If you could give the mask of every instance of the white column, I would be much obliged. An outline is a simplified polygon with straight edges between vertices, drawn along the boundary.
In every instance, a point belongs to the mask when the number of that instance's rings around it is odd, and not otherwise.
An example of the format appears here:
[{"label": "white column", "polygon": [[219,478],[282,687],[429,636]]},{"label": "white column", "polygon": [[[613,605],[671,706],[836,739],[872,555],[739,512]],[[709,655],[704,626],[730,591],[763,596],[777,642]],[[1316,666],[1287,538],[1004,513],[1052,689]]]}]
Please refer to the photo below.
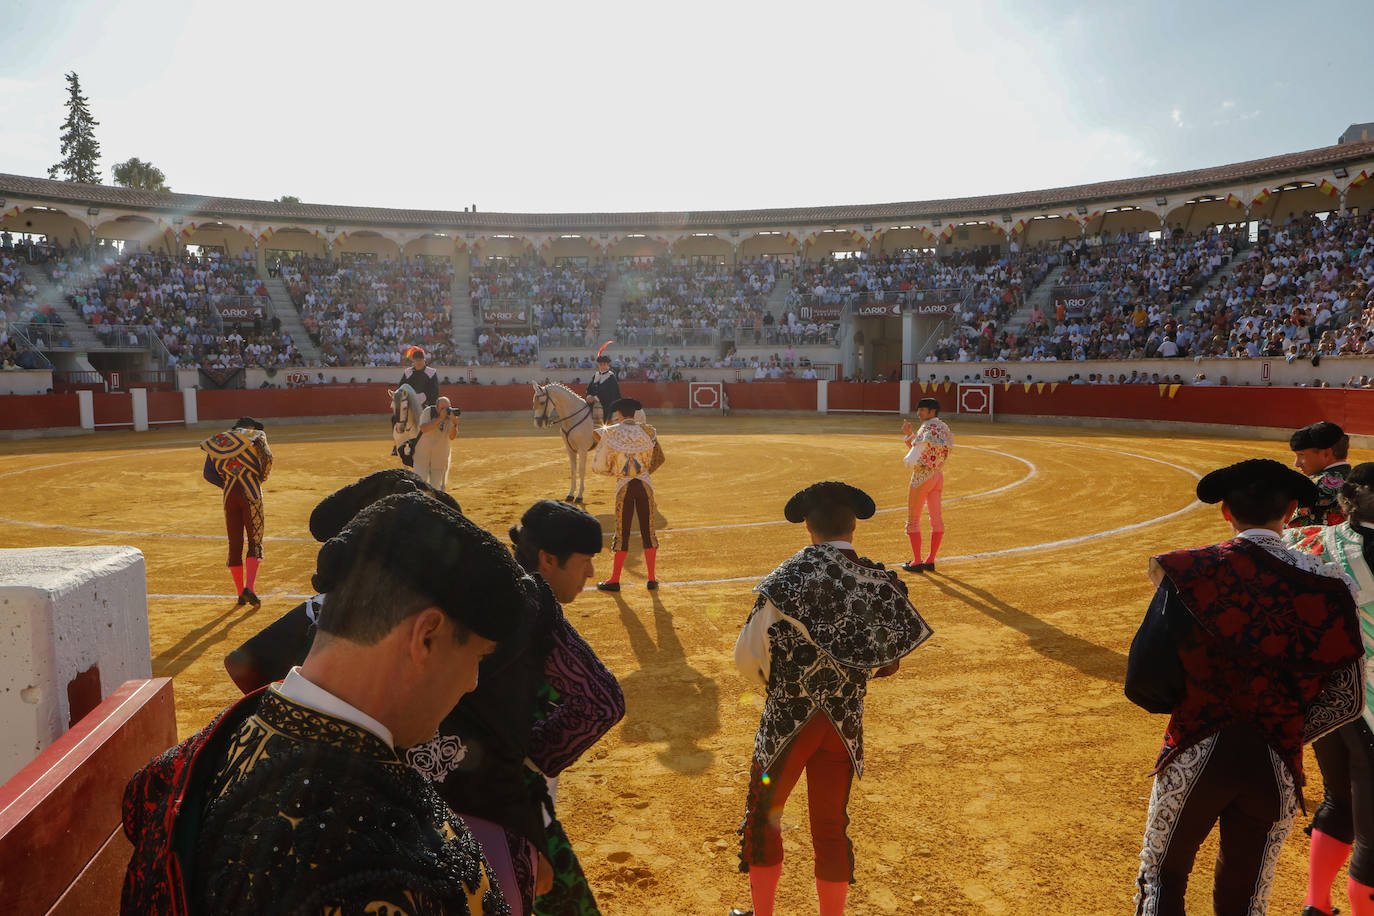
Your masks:
[{"label": "white column", "polygon": [[77,393],[79,406],[80,422],[81,428],[87,430],[94,430],[93,392],[89,390],[79,390]]},{"label": "white column", "polygon": [[148,420],[147,389],[143,388],[132,388],[130,392],[132,403],[132,418],[135,431],[147,431],[149,427]]},{"label": "white column", "polygon": [[186,426],[192,426],[198,423],[198,411],[197,390],[194,388],[187,388],[182,390],[183,400],[184,421]]},{"label": "white column", "polygon": [[818,413],[824,414],[828,412],[828,380],[822,379],[817,379],[817,409]]},{"label": "white column", "polygon": [[912,381],[904,379],[900,382],[899,395],[899,413],[904,416],[911,414],[911,403]]},{"label": "white column", "polygon": [[901,346],[902,360],[904,364],[914,364],[916,360],[917,343],[916,336],[916,313],[909,309],[904,309],[901,316],[901,324],[902,342]]}]

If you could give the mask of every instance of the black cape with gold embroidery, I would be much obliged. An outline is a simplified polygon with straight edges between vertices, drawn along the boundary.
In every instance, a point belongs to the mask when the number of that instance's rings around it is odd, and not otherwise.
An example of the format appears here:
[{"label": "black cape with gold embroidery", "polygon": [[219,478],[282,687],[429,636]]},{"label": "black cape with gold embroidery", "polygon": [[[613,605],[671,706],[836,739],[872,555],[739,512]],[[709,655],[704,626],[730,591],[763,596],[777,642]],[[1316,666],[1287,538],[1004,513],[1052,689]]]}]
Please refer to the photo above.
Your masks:
[{"label": "black cape with gold embroidery", "polygon": [[268,689],[246,697],[200,733],[155,760],[133,777],[124,798],[124,830],[135,846],[125,883],[122,912],[145,914],[224,913],[337,914],[508,914],[472,833],[450,813],[426,780],[400,761],[391,747],[371,733],[293,702]]}]

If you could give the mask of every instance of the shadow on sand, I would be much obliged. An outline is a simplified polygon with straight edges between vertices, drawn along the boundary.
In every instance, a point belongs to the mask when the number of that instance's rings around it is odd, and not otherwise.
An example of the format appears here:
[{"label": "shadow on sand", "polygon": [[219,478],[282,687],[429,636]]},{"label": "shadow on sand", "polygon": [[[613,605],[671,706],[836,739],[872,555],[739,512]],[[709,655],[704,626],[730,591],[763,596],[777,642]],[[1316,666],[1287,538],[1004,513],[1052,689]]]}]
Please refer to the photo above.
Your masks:
[{"label": "shadow on sand", "polygon": [[651,597],[654,632],[650,632],[620,593],[613,594],[640,669],[621,679],[627,710],[621,734],[627,743],[666,742],[667,746],[658,756],[662,763],[676,772],[694,774],[705,770],[714,760],[714,752],[697,746],[698,740],[712,736],[719,731],[718,688],[715,682],[690,666],[673,624],[673,619],[655,592],[645,592]]},{"label": "shadow on sand", "polygon": [[1047,658],[1072,667],[1089,676],[1114,683],[1124,683],[1127,659],[1124,654],[1064,632],[1059,628],[1007,603],[988,591],[937,571],[925,574],[926,580],[944,593],[992,619],[1025,635],[1030,648]]}]

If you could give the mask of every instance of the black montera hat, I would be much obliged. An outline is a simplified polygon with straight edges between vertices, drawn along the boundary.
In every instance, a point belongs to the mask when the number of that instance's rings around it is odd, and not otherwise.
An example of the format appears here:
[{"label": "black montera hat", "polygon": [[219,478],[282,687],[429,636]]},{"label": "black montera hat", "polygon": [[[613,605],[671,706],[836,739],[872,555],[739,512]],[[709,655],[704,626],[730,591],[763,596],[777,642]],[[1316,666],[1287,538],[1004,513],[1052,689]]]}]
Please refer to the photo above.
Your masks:
[{"label": "black montera hat", "polygon": [[323,499],[310,516],[309,527],[312,537],[321,542],[337,536],[359,511],[389,495],[416,492],[428,494],[456,511],[461,513],[461,507],[453,497],[437,490],[412,470],[405,468],[392,468],[375,472],[341,488]]},{"label": "black montera hat", "polygon": [[1306,449],[1325,449],[1334,447],[1345,435],[1341,427],[1329,421],[1320,421],[1295,431],[1290,438],[1290,449],[1294,451]]},{"label": "black montera hat", "polygon": [[857,519],[869,519],[875,514],[876,507],[872,498],[862,490],[839,481],[828,481],[813,484],[793,495],[787,502],[784,512],[785,518],[792,523],[802,523],[809,514],[824,505],[840,505],[852,511]]},{"label": "black montera hat", "polygon": [[924,408],[933,409],[938,411],[940,407],[938,400],[932,397],[920,398],[916,405],[917,408]]},{"label": "black montera hat", "polygon": [[611,405],[607,413],[607,416],[618,413],[623,417],[633,417],[636,412],[643,409],[642,403],[636,399],[627,397],[622,397]]},{"label": "black montera hat", "polygon": [[1252,493],[1280,491],[1290,498],[1296,498],[1302,506],[1315,504],[1319,494],[1317,488],[1308,477],[1272,459],[1249,459],[1211,472],[1202,478],[1197,485],[1196,494],[1200,501],[1211,504],[1233,499],[1247,492]]},{"label": "black montera hat", "polygon": [[377,563],[473,633],[496,642],[507,638],[524,626],[529,615],[530,583],[507,548],[492,535],[428,494],[407,493],[387,496],[360,511],[339,534],[325,543],[319,551],[313,585],[318,592],[328,592],[338,587],[356,564]]},{"label": "black montera hat", "polygon": [[245,416],[240,418],[233,424],[233,428],[240,429],[255,429],[261,431],[266,431],[262,422],[253,418]]},{"label": "black montera hat", "polygon": [[600,522],[584,510],[563,502],[551,500],[541,500],[529,508],[522,516],[520,526],[511,529],[512,541],[527,542],[537,549],[559,556],[575,553],[594,555],[603,548],[603,534]]},{"label": "black montera hat", "polygon": [[611,358],[607,355],[603,354],[599,354],[596,358],[595,362],[600,363],[605,363],[609,364],[611,362]]}]

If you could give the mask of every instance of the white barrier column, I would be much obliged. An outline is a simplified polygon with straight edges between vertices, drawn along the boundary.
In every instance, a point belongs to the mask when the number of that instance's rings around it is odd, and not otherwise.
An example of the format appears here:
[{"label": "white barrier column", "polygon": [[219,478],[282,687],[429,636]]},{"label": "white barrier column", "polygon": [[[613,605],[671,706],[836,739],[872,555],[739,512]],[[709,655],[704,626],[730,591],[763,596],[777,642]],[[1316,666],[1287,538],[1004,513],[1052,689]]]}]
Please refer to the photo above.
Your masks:
[{"label": "white barrier column", "polygon": [[81,429],[94,431],[93,393],[89,390],[77,391]]},{"label": "white barrier column", "polygon": [[0,735],[0,784],[13,776],[82,716],[129,679],[151,676],[145,566],[141,552],[131,547],[65,547],[0,550]]},{"label": "white barrier column", "polygon": [[130,392],[132,404],[132,418],[135,431],[147,431],[149,427],[148,418],[147,389],[143,388],[132,388]]},{"label": "white barrier column", "polygon": [[912,381],[904,379],[900,382],[899,393],[899,414],[905,416],[911,414],[911,395]]},{"label": "white barrier column", "polygon": [[818,413],[824,414],[828,412],[828,380],[822,379],[817,379],[817,409]]},{"label": "white barrier column", "polygon": [[198,411],[197,390],[194,388],[187,388],[182,391],[183,397],[183,401],[184,421],[186,426],[192,426],[198,423]]}]

